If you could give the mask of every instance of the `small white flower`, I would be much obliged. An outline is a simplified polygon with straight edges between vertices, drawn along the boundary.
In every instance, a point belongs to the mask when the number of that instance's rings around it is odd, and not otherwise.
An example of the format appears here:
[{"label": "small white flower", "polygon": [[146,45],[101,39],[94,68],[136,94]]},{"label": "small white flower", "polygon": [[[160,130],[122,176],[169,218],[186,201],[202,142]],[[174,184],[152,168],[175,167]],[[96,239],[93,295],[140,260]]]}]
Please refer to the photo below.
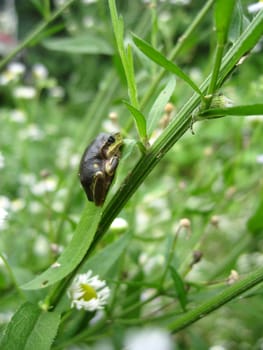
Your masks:
[{"label": "small white flower", "polygon": [[42,64],[38,63],[40,64],[35,64],[32,69],[33,76],[37,79],[39,80],[43,80],[47,78],[48,76],[48,71],[46,67]]},{"label": "small white flower", "polygon": [[31,190],[33,194],[38,196],[39,194],[40,196],[42,195],[49,192],[53,192],[56,189],[57,185],[57,179],[53,177],[48,177],[44,179],[43,180],[36,183],[31,187]]},{"label": "small white flower", "polygon": [[263,164],[263,154],[259,154],[258,156],[257,154],[256,161],[257,163],[262,164]]},{"label": "small white flower", "polygon": [[128,222],[124,219],[120,217],[118,217],[114,219],[110,227],[112,229],[110,230],[119,231],[121,232],[127,230],[128,226]]},{"label": "small white flower", "polygon": [[82,3],[86,5],[93,4],[91,3],[95,3],[98,1],[96,0],[82,0]]},{"label": "small white flower", "polygon": [[22,198],[18,198],[14,200],[11,203],[10,208],[13,212],[17,212],[25,208],[25,202]]},{"label": "small white flower", "polygon": [[7,69],[8,69],[9,72],[16,76],[22,75],[25,71],[25,65],[19,62],[13,62],[9,64]]},{"label": "small white flower", "polygon": [[21,110],[15,109],[10,112],[10,120],[17,123],[24,123],[26,120],[26,114]]},{"label": "small white flower", "polygon": [[156,350],[171,350],[174,348],[172,339],[170,335],[167,331],[157,328],[145,328],[143,329],[139,329],[128,332],[128,333],[125,339],[125,344],[124,348],[131,350],[143,350],[147,349]]},{"label": "small white flower", "polygon": [[107,304],[108,299],[110,295],[110,289],[106,286],[106,282],[100,280],[98,276],[92,276],[92,271],[90,270],[84,274],[80,274],[75,277],[71,286],[68,291],[68,296],[71,300],[71,307],[74,307],[79,310],[83,309],[87,311],[93,311],[101,309]]},{"label": "small white flower", "polygon": [[32,173],[21,173],[19,177],[19,182],[23,185],[32,187],[31,186],[36,183],[36,175]]},{"label": "small white flower", "polygon": [[60,86],[54,86],[49,89],[49,92],[50,96],[54,98],[61,99],[65,96],[65,92],[63,88]]},{"label": "small white flower", "polygon": [[11,203],[11,202],[9,198],[5,196],[0,196],[0,211],[1,209],[2,208],[8,210],[10,209]]},{"label": "small white flower", "polygon": [[1,152],[0,150],[0,169],[3,168],[4,168],[5,164],[5,158]]},{"label": "small white flower", "polygon": [[13,96],[16,98],[25,99],[32,99],[36,97],[36,89],[34,87],[26,86],[19,86],[15,88],[13,92]]},{"label": "small white flower", "polygon": [[43,139],[44,137],[44,133],[37,125],[33,123],[34,124],[30,124],[24,129],[20,130],[19,135],[22,140],[26,140],[39,141]]},{"label": "small white flower", "polygon": [[10,83],[11,81],[15,81],[18,80],[25,71],[25,67],[23,64],[16,62],[12,62],[7,68],[0,76],[0,85],[6,85]]},{"label": "small white flower", "polygon": [[263,3],[262,1],[258,1],[260,2],[254,3],[248,6],[248,12],[250,13],[254,13],[260,11],[262,8],[263,10]]},{"label": "small white flower", "polygon": [[8,215],[8,213],[5,209],[0,207],[0,230],[4,228],[5,228],[6,219]]}]

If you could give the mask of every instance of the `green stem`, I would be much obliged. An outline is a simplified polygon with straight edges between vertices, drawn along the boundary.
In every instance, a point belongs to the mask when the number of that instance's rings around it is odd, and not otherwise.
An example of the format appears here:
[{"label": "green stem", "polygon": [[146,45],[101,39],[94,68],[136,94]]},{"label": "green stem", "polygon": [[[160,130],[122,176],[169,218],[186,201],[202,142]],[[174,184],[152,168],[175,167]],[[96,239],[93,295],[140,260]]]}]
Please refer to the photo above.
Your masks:
[{"label": "green stem", "polygon": [[[200,96],[195,93],[190,99],[188,103],[184,105],[177,115],[177,116],[163,132],[146,154],[142,156],[132,171],[125,180],[114,197],[107,206],[102,214],[102,218],[93,242],[91,246],[92,251],[96,245],[106,232],[113,220],[149,174],[164,156],[182,136],[188,129],[191,125],[192,121],[192,112],[200,103]],[[260,12],[254,19],[246,30],[225,56],[219,74],[220,80],[225,78],[235,66],[244,53],[253,47],[261,37],[263,24],[263,12]],[[210,75],[204,82],[200,88],[202,92],[206,92],[210,79]],[[218,81],[217,85],[220,85],[220,81]]]},{"label": "green stem", "polygon": [[209,86],[207,91],[208,99],[207,98],[205,109],[209,108],[210,104],[212,100],[213,95],[216,89],[218,77],[222,60],[224,48],[224,45],[218,44],[217,43],[215,57],[212,74]]},{"label": "green stem", "polygon": [[[131,172],[120,187],[116,194],[104,210],[99,226],[92,244],[79,266],[83,264],[107,231],[113,220],[149,174],[162,158],[184,134],[192,124],[192,112],[200,103],[200,95],[195,93],[190,99],[188,103],[184,105],[177,115],[177,116],[163,132],[146,154],[142,156]],[[253,21],[237,42],[229,51],[226,55],[219,73],[220,79],[224,79],[233,68],[248,48],[252,48],[260,38],[262,34],[263,20],[263,11],[255,17]],[[70,276],[62,287],[59,287],[56,296],[54,304],[55,306],[70,280]],[[210,75],[204,82],[200,88],[203,93],[206,90],[210,81]],[[73,273],[79,268],[77,267]]]},{"label": "green stem", "polygon": [[[169,56],[167,57],[171,60],[174,60],[175,58],[189,39],[208,12],[212,6],[215,1],[216,0],[209,0],[200,11],[195,18],[191,24],[185,32],[178,40],[177,44],[176,45]],[[157,86],[164,76],[166,72],[163,69],[153,81],[147,92],[141,102],[141,109],[143,109],[147,104],[153,95]]]},{"label": "green stem", "polygon": [[188,326],[198,320],[204,317],[208,314],[222,306],[235,298],[239,296],[244,292],[253,287],[257,285],[258,283],[263,282],[263,268],[260,268],[243,279],[226,288],[223,292],[221,292],[217,295],[211,298],[207,301],[196,307],[195,309],[188,312],[183,315],[170,323],[168,327],[172,332],[176,332]]},{"label": "green stem", "polygon": [[30,45],[31,41],[37,37],[46,27],[64,12],[75,0],[68,0],[56,11],[46,20],[41,22],[33,31],[29,33],[27,37],[23,40],[21,44],[17,46],[18,47],[14,50],[8,55],[0,62],[0,69],[1,69],[9,62],[21,51],[25,48]]}]

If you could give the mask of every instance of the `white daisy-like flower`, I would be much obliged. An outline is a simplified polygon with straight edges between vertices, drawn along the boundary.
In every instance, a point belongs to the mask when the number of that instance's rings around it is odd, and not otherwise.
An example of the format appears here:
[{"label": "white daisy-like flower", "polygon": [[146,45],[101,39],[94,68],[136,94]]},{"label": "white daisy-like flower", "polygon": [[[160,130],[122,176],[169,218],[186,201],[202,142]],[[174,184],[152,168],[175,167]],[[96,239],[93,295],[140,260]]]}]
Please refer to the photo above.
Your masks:
[{"label": "white daisy-like flower", "polygon": [[106,305],[110,295],[110,290],[107,285],[105,281],[100,280],[98,275],[92,276],[92,271],[90,270],[86,273],[77,275],[74,279],[71,286],[68,291],[68,296],[71,300],[71,307],[74,307],[79,310],[83,309],[87,311],[93,311],[101,309]]}]

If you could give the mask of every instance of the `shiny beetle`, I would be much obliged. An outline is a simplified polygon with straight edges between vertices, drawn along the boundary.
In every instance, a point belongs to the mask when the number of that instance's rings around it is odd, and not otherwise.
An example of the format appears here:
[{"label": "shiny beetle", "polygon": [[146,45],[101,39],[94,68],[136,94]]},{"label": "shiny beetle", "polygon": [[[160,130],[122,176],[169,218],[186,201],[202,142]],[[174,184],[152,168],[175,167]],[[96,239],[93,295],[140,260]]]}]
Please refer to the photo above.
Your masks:
[{"label": "shiny beetle", "polygon": [[79,170],[79,176],[81,184],[83,187],[89,201],[93,201],[96,206],[102,206],[105,200],[108,191],[114,177],[115,172],[119,162],[120,154],[120,149],[123,143],[123,140],[120,133],[111,134],[101,133],[96,138],[86,149],[81,159]]}]

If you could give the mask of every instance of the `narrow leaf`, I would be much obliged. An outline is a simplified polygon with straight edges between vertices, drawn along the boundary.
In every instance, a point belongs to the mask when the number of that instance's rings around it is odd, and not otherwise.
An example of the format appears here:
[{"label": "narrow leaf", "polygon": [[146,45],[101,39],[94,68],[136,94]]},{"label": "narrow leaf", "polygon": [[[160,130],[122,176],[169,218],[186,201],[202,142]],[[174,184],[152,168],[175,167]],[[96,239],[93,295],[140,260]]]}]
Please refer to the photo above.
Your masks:
[{"label": "narrow leaf", "polygon": [[259,234],[263,232],[263,219],[262,221],[263,215],[263,196],[261,196],[261,199],[259,204],[254,213],[252,214],[247,223],[247,227],[251,233],[256,234],[254,235]]},{"label": "narrow leaf", "polygon": [[181,306],[184,311],[186,310],[187,298],[187,297],[183,280],[182,279],[176,270],[173,266],[170,266],[171,275],[173,280],[175,289]]},{"label": "narrow leaf", "polygon": [[226,43],[227,39],[230,22],[232,18],[233,9],[235,4],[236,0],[227,0],[229,1],[221,0],[217,0],[215,6],[215,21],[217,36],[218,44],[223,45]]},{"label": "narrow leaf", "polygon": [[147,138],[146,125],[146,120],[143,114],[136,108],[130,104],[126,101],[123,101],[124,103],[132,114],[135,120],[136,124],[140,137],[144,140],[148,139]]},{"label": "narrow leaf", "polygon": [[24,350],[35,350],[33,349],[42,350],[48,350],[50,349],[55,337],[56,336],[60,321],[60,315],[56,312],[46,312],[42,311],[28,339]]},{"label": "narrow leaf", "polygon": [[176,82],[175,78],[172,76],[165,87],[160,93],[152,107],[149,113],[148,121],[147,130],[148,135],[152,135],[151,134],[156,127],[158,122],[160,119],[164,111],[164,109],[170,98],[175,88]]},{"label": "narrow leaf", "polygon": [[135,44],[146,56],[159,65],[169,71],[175,74],[182,79],[192,87],[199,95],[203,96],[202,93],[196,84],[191,80],[189,76],[184,73],[178,66],[168,59],[148,43],[137,36],[133,34],[133,40]]},{"label": "narrow leaf", "polygon": [[58,259],[56,263],[34,279],[21,287],[23,289],[37,289],[44,288],[57,282],[65,277],[74,270],[83,258],[87,251],[93,239],[96,232],[97,227],[101,217],[101,208],[96,207],[93,203],[88,202],[78,225],[71,241],[64,251]]},{"label": "narrow leaf", "polygon": [[129,45],[127,46],[126,55],[126,67],[125,72],[126,70],[127,79],[129,87],[129,91],[130,99],[133,105],[137,107],[138,103],[137,94],[137,89],[136,85],[134,72],[133,57],[132,52],[131,45]]},{"label": "narrow leaf", "polygon": [[43,44],[47,49],[56,51],[72,53],[73,54],[96,54],[113,55],[113,49],[107,41],[96,35],[92,34],[88,34],[84,35],[82,34],[75,37],[70,38],[68,37],[56,39],[50,39],[43,41]]},{"label": "narrow leaf", "polygon": [[2,341],[0,345],[0,348],[4,350],[15,350],[19,349],[23,350],[25,347],[28,338],[33,329],[36,322],[41,312],[40,308],[28,302],[26,302],[21,306],[13,316],[7,327],[3,336]]},{"label": "narrow leaf", "polygon": [[229,115],[236,116],[240,116],[259,115],[263,115],[263,104],[256,104],[252,105],[247,105],[239,106],[224,108],[219,108],[209,109],[204,111],[200,113],[200,116],[208,118],[213,118],[225,116]]},{"label": "narrow leaf", "polygon": [[234,43],[240,36],[245,29],[246,29],[250,22],[243,12],[243,10],[242,5],[240,0],[238,0],[234,9],[232,17],[232,20],[230,24],[228,36],[228,40],[232,43]]}]

